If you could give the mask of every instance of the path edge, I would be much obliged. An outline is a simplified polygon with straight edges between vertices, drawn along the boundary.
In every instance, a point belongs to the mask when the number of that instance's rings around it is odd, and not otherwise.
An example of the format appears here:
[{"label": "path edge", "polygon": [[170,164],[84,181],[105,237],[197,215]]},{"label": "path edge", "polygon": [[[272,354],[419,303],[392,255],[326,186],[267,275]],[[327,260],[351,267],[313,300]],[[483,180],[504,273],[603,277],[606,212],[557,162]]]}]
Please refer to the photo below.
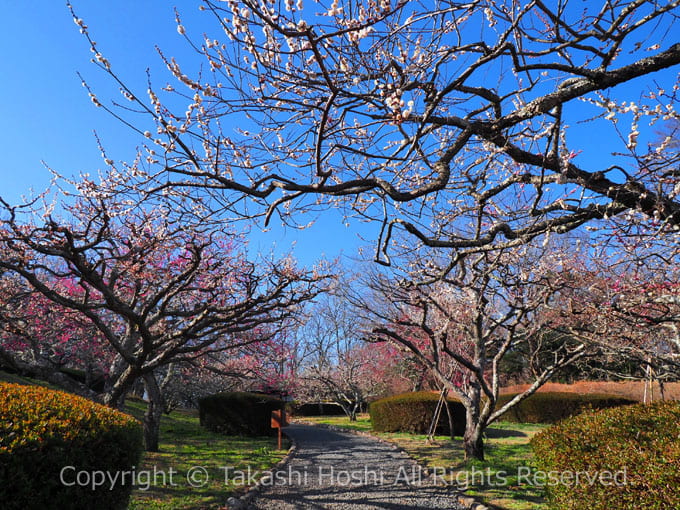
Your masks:
[{"label": "path edge", "polygon": [[[303,420],[295,420],[294,423],[305,425],[311,425],[327,429],[336,432],[342,432],[371,438],[389,446],[405,455],[425,473],[429,475],[429,469],[413,458],[408,452],[398,445],[388,440],[365,431],[340,427],[334,425],[310,422]],[[497,507],[487,503],[483,503],[470,496],[459,494],[457,497],[458,504],[463,505],[466,510],[502,510]]]},{"label": "path edge", "polygon": [[285,427],[281,430],[291,443],[291,446],[284,457],[266,471],[256,484],[247,488],[245,493],[238,497],[232,496],[227,499],[226,508],[230,510],[246,510],[251,508],[251,502],[256,496],[260,494],[264,485],[269,484],[273,476],[285,466],[294,457],[298,447],[294,439],[289,436],[285,433]]}]

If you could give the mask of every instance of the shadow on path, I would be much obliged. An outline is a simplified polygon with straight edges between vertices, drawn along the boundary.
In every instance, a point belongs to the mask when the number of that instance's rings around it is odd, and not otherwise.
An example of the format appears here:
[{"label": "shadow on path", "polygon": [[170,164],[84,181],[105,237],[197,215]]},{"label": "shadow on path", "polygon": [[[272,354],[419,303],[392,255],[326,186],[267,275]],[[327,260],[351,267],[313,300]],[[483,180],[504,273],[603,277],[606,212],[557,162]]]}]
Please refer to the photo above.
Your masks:
[{"label": "shadow on path", "polygon": [[291,425],[285,429],[286,434],[296,443],[297,449],[288,463],[278,470],[252,502],[250,508],[263,510],[270,509],[295,510],[330,509],[334,510],[349,509],[365,510],[372,509],[397,510],[406,509],[462,509],[457,500],[459,492],[452,488],[433,485],[431,481],[415,462],[394,447],[373,438],[347,433],[343,433],[309,425]]}]

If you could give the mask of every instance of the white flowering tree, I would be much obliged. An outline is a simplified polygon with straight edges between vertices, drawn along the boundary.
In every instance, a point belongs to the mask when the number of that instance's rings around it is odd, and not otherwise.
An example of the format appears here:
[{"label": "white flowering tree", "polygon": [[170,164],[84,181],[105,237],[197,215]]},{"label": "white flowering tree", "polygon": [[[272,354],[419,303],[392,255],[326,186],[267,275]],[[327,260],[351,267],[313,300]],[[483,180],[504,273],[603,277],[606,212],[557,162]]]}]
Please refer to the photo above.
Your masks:
[{"label": "white flowering tree", "polygon": [[[563,318],[563,328],[573,337],[598,347],[613,363],[600,363],[599,370],[616,378],[654,380],[660,383],[663,393],[663,382],[676,380],[680,371],[680,280],[676,265],[646,261],[642,264],[627,265],[614,263],[603,258],[602,264],[584,265],[578,273],[570,291],[562,293],[563,301],[556,310]],[[621,364],[635,367],[635,371],[620,373]]]},{"label": "white flowering tree", "polygon": [[[562,333],[564,318],[551,307],[560,305],[562,292],[570,289],[574,269],[569,256],[559,250],[542,250],[530,247],[471,255],[458,262],[445,279],[435,278],[443,269],[433,260],[414,263],[411,277],[399,280],[375,274],[366,283],[374,291],[374,300],[355,298],[356,314],[365,318],[366,324],[371,324],[365,334],[374,340],[388,341],[405,349],[432,373],[437,383],[461,401],[466,411],[466,425],[463,442],[466,459],[484,459],[484,431],[512,407],[533,394],[563,368],[598,351],[586,342],[569,339]],[[503,403],[499,402],[504,358],[514,352],[526,353],[525,362],[534,369],[528,379],[528,388]],[[542,345],[540,338],[549,331],[559,340],[549,345]],[[432,283],[423,284],[423,275],[432,275]]]},{"label": "white flowering tree", "polygon": [[[203,1],[198,7],[206,12],[205,26],[185,26],[177,14],[178,29],[203,62],[201,73],[189,74],[196,62],[181,63],[160,52],[173,78],[168,84],[150,85],[146,92],[129,89],[99,48],[92,43],[95,62],[121,84],[121,92],[135,107],[117,108],[91,94],[94,102],[124,119],[147,138],[138,162],[128,170],[167,192],[210,195],[218,207],[245,215],[278,215],[286,222],[305,223],[304,211],[341,204],[347,213],[381,223],[375,258],[389,264],[396,229],[406,231],[424,245],[466,252],[517,245],[551,232],[560,233],[610,218],[624,225],[636,224],[665,235],[676,231],[680,222],[679,182],[671,136],[654,139],[653,126],[677,120],[677,66],[680,61],[680,45],[672,35],[677,32],[678,1],[613,0],[588,2],[445,1],[343,0],[304,2],[259,0]],[[73,15],[82,32],[90,39],[86,22]],[[245,194],[263,207],[237,199]],[[147,117],[133,117],[132,109]]]},{"label": "white flowering tree", "polygon": [[[95,45],[85,22],[74,14],[74,20],[91,44],[95,62],[119,84],[127,104],[120,108],[92,94],[92,101],[134,127],[144,138],[138,159],[121,171],[149,191],[161,193],[179,206],[194,204],[191,213],[210,213],[209,217],[258,216],[303,226],[310,218],[304,213],[343,207],[346,214],[376,223],[376,261],[400,266],[415,249],[436,250],[438,274],[429,274],[431,282],[455,275],[474,253],[510,250],[541,237],[547,247],[551,236],[587,227],[637,239],[656,238],[678,248],[680,174],[676,168],[680,45],[674,37],[680,0],[529,1],[491,0],[449,1],[337,0],[313,2],[256,0],[202,1],[206,24],[196,27],[184,24],[178,12],[177,31],[194,49],[201,63],[176,61],[169,52],[159,52],[171,76],[166,84],[152,76],[147,90],[132,90],[106,58],[106,49]],[[472,433],[468,443],[474,457],[475,441]],[[667,132],[658,137],[655,126]]]},{"label": "white flowering tree", "polygon": [[394,360],[389,350],[371,345],[363,340],[361,326],[353,309],[346,298],[336,295],[330,295],[315,303],[302,331],[304,338],[304,350],[300,373],[300,382],[297,394],[298,398],[309,402],[332,401],[340,406],[351,421],[356,421],[357,415],[370,398],[374,398],[386,390],[389,378],[385,376],[387,365]]}]

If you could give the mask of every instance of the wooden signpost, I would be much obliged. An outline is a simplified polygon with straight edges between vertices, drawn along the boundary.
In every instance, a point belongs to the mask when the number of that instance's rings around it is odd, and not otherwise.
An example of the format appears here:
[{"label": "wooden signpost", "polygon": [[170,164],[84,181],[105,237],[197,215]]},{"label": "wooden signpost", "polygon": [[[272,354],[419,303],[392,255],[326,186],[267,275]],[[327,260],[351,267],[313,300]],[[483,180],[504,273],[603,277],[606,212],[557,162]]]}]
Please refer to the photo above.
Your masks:
[{"label": "wooden signpost", "polygon": [[282,433],[281,428],[288,425],[286,418],[285,410],[274,410],[271,414],[271,427],[278,429],[278,449],[281,450],[282,448]]}]

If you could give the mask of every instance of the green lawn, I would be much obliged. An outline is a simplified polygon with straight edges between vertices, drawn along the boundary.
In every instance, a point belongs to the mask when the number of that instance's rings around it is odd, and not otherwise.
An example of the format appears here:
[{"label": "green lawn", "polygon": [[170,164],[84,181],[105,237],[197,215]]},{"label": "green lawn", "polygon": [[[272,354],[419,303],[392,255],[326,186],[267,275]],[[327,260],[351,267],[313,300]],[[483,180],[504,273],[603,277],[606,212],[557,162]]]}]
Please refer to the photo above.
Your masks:
[{"label": "green lawn", "polygon": [[[148,477],[152,482],[155,474],[155,482],[147,490],[140,486],[133,493],[129,510],[185,510],[214,509],[225,505],[227,498],[245,491],[249,473],[253,475],[250,481],[259,478],[261,473],[283,458],[289,445],[284,445],[284,450],[276,451],[276,437],[240,437],[219,435],[205,430],[199,426],[197,411],[177,410],[162,418],[160,451],[156,453],[147,452],[137,470],[149,473]],[[144,403],[132,400],[128,406],[129,412],[140,419],[144,411]],[[193,474],[194,488],[188,479]],[[169,474],[172,470],[172,481]]]},{"label": "green lawn", "polygon": [[[518,484],[518,470],[533,469],[533,456],[529,444],[531,437],[548,425],[523,424],[500,422],[493,425],[487,432],[485,443],[486,461],[463,462],[464,452],[460,438],[452,441],[448,437],[436,436],[434,444],[427,444],[425,435],[401,433],[373,433],[377,436],[395,443],[421,464],[435,470],[441,480],[453,483],[464,489],[467,485],[466,493],[484,502],[510,510],[547,510],[547,506],[543,501],[544,494],[542,489],[527,483]],[[366,414],[359,416],[357,422],[351,422],[345,417],[301,417],[299,421],[332,425],[356,430],[371,431],[370,417]]]},{"label": "green lawn", "polygon": [[372,429],[370,419],[368,414],[359,414],[357,419],[355,422],[351,422],[346,416],[321,416],[293,418],[293,420],[302,423],[323,424],[361,431],[371,432]]}]

